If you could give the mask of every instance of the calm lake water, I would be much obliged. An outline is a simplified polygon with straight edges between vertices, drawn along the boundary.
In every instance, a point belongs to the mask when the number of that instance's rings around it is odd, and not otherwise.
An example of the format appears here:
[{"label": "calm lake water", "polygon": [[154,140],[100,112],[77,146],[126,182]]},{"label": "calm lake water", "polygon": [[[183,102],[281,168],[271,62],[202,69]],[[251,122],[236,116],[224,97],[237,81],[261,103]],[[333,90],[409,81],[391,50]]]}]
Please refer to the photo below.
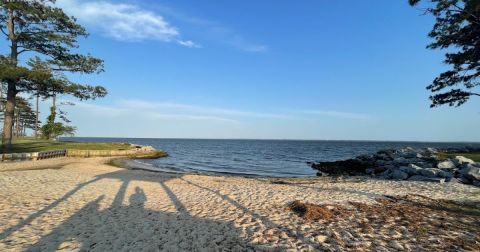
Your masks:
[{"label": "calm lake water", "polygon": [[410,147],[418,148],[429,147],[443,148],[450,147],[480,146],[480,143],[466,143],[402,142],[354,141],[318,141],[284,140],[219,140],[197,139],[151,139],[129,138],[78,138],[63,138],[64,141],[103,142],[126,142],[144,145],[150,145],[168,152],[170,157],[153,160],[136,160],[132,162],[142,168],[161,171],[178,172],[221,173],[263,176],[288,177],[298,177],[313,176],[317,173],[305,162],[331,161],[350,158],[363,154],[370,154],[382,149]]}]

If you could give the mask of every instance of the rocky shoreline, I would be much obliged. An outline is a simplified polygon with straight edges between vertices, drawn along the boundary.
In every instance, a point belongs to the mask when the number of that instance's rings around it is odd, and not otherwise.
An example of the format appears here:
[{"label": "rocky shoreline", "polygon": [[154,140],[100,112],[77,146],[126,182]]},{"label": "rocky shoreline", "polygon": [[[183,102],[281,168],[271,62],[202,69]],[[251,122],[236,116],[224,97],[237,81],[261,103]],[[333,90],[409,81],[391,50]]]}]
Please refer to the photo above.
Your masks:
[{"label": "rocky shoreline", "polygon": [[312,168],[318,170],[317,176],[337,176],[341,175],[360,176],[368,175],[385,179],[396,180],[427,181],[444,183],[445,182],[455,182],[480,186],[480,163],[474,161],[462,156],[457,156],[453,158],[442,159],[439,154],[444,153],[465,153],[480,152],[480,148],[472,148],[468,147],[459,149],[438,149],[432,148],[416,149],[409,147],[398,150],[383,150],[371,155],[362,155],[351,159],[329,162],[310,163]]}]

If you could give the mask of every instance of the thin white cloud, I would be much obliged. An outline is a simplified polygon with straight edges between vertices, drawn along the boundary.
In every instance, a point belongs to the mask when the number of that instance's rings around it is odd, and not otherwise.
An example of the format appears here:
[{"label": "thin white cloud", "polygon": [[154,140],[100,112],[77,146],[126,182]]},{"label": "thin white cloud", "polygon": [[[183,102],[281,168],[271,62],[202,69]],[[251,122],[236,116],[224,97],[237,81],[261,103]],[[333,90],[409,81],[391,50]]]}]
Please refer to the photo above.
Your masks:
[{"label": "thin white cloud", "polygon": [[76,102],[76,106],[80,109],[87,110],[89,114],[97,115],[104,117],[121,117],[130,118],[134,116],[141,116],[146,118],[144,119],[156,120],[154,119],[167,120],[195,121],[220,122],[234,124],[243,124],[240,121],[232,119],[217,116],[213,116],[192,114],[186,114],[182,113],[172,114],[160,112],[153,110],[149,110],[145,108],[133,107],[129,107],[127,106],[123,107],[93,104],[84,102]]},{"label": "thin white cloud", "polygon": [[161,16],[153,12],[132,4],[116,3],[105,1],[90,1],[68,0],[57,0],[57,4],[69,14],[75,16],[81,22],[94,27],[102,31],[105,35],[121,41],[131,41],[154,40],[166,42],[174,42],[186,47],[197,48],[200,46],[189,40],[182,40],[179,30],[168,22]]},{"label": "thin white cloud", "polygon": [[177,42],[181,45],[192,48],[201,48],[201,46],[197,44],[192,41],[188,40],[184,41],[182,40],[177,40]]},{"label": "thin white cloud", "polygon": [[121,100],[119,103],[120,107],[126,107],[138,109],[155,110],[171,110],[175,111],[179,113],[187,112],[191,112],[197,114],[217,115],[230,116],[256,117],[276,119],[294,119],[295,117],[290,115],[274,113],[269,113],[248,111],[232,109],[204,106],[176,103],[166,103],[150,102],[139,100]]},{"label": "thin white cloud", "polygon": [[216,37],[220,39],[224,43],[234,47],[240,50],[248,52],[265,52],[270,48],[266,45],[251,42],[246,39],[241,35],[228,28],[220,26],[210,26],[209,29],[211,34]]},{"label": "thin white cloud", "polygon": [[358,120],[369,120],[373,118],[369,115],[360,113],[345,112],[326,110],[305,110],[303,111],[298,111],[298,113],[311,115],[324,116],[340,118]]},{"label": "thin white cloud", "polygon": [[182,120],[191,121],[206,121],[241,124],[243,121],[254,118],[258,119],[279,120],[309,120],[327,117],[358,121],[368,121],[372,119],[370,115],[358,113],[334,111],[328,110],[285,110],[275,113],[243,110],[224,108],[165,102],[153,102],[141,100],[127,99],[116,101],[114,105],[106,105],[108,106],[87,103],[83,102],[77,102],[76,105],[80,108],[87,110],[91,113],[98,115],[115,117],[132,116],[137,116],[140,114],[147,119]]}]

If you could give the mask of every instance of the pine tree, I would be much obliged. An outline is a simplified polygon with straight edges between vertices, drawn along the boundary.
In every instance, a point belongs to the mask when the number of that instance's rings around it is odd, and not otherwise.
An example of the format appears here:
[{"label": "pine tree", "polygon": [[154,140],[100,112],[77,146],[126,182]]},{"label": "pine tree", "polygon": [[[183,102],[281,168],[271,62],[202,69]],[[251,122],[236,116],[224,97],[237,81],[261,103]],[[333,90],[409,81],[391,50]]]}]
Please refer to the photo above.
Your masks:
[{"label": "pine tree", "polygon": [[[76,19],[65,14],[63,10],[54,6],[55,0],[0,0],[0,35],[4,35],[9,42],[10,50],[6,56],[0,58],[0,82],[6,83],[7,89],[2,143],[8,150],[11,145],[16,96],[20,92],[48,94],[55,93],[70,94],[81,99],[92,99],[105,96],[106,92],[105,88],[98,86],[83,85],[71,82],[64,76],[58,73],[64,72],[83,73],[89,74],[103,72],[103,61],[88,55],[84,55],[73,52],[72,49],[78,48],[77,37],[87,37],[87,33],[81,25],[77,24]],[[27,52],[42,56],[43,62],[38,57],[31,60],[30,68],[21,64],[20,57]],[[31,66],[40,63],[43,67]]]},{"label": "pine tree", "polygon": [[[431,107],[435,107],[446,104],[452,106],[460,106],[473,96],[480,96],[480,91],[474,89],[480,87],[480,0],[432,0],[426,1],[429,6],[423,11],[434,16],[437,20],[428,36],[435,40],[426,48],[435,49],[451,49],[446,53],[444,63],[451,65],[451,69],[442,73],[426,88],[434,93],[430,98],[432,101]],[[415,6],[419,4],[423,0],[409,0],[410,5]]]}]

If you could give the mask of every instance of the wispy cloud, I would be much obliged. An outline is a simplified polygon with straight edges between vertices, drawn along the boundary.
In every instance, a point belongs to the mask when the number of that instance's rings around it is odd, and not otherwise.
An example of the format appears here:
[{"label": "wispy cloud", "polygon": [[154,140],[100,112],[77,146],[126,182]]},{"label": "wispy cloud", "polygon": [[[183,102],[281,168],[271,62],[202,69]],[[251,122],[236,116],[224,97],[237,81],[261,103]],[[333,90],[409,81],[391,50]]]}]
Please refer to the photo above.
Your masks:
[{"label": "wispy cloud", "polygon": [[[114,106],[108,105],[101,105],[84,102],[75,102],[76,107],[80,109],[87,110],[89,114],[105,117],[121,117],[130,118],[134,116],[141,116],[151,120],[153,119],[168,120],[193,121],[200,121],[219,122],[239,124],[240,121],[219,116],[209,115],[202,115],[190,113],[186,113],[178,110],[174,111],[158,111],[158,106],[156,107],[139,104],[127,103],[120,102]],[[166,105],[165,108],[176,108],[176,106],[170,106]]]},{"label": "wispy cloud", "polygon": [[210,26],[208,29],[212,35],[220,39],[224,43],[234,47],[241,50],[248,52],[265,52],[270,48],[266,45],[252,42],[246,39],[245,37],[230,29],[222,26]]},{"label": "wispy cloud", "polygon": [[348,119],[357,120],[369,120],[373,118],[369,115],[360,113],[345,112],[326,110],[304,110],[300,111],[297,111],[297,113],[302,114],[322,116],[332,117]]},{"label": "wispy cloud", "polygon": [[135,109],[163,111],[174,111],[177,113],[191,113],[197,115],[219,115],[224,116],[247,117],[256,117],[276,119],[294,119],[294,117],[290,115],[274,113],[255,112],[251,111],[240,110],[223,108],[204,106],[186,104],[176,103],[167,103],[151,102],[140,100],[122,100],[118,102],[120,107],[126,107]]},{"label": "wispy cloud", "polygon": [[73,15],[83,23],[96,28],[103,32],[105,35],[121,41],[131,41],[154,40],[166,42],[174,42],[186,47],[197,48],[201,46],[189,40],[182,40],[179,30],[164,19],[164,17],[151,11],[132,4],[117,3],[104,1],[91,1],[69,0],[57,0],[57,4],[65,10],[69,15]]},{"label": "wispy cloud", "polygon": [[129,116],[142,114],[145,118],[150,119],[180,120],[199,121],[207,121],[229,123],[244,123],[250,119],[283,120],[314,120],[328,117],[354,121],[370,121],[373,117],[369,115],[360,113],[345,112],[326,110],[280,110],[275,112],[255,111],[216,107],[195,105],[179,103],[159,102],[155,102],[131,99],[117,100],[113,105],[106,106],[81,102],[75,104],[79,107],[85,109],[94,114],[103,115],[114,117]]},{"label": "wispy cloud", "polygon": [[177,40],[177,42],[181,45],[192,48],[201,48],[201,46],[197,44],[192,41],[188,40],[184,41],[185,40]]},{"label": "wispy cloud", "polygon": [[199,28],[202,32],[207,38],[223,44],[228,45],[239,50],[247,52],[265,52],[269,50],[269,46],[264,44],[253,41],[251,39],[247,39],[244,35],[234,29],[223,24],[219,22],[197,17],[192,16],[181,12],[172,8],[162,5],[156,4],[155,7],[157,9],[162,13],[172,18]]}]

